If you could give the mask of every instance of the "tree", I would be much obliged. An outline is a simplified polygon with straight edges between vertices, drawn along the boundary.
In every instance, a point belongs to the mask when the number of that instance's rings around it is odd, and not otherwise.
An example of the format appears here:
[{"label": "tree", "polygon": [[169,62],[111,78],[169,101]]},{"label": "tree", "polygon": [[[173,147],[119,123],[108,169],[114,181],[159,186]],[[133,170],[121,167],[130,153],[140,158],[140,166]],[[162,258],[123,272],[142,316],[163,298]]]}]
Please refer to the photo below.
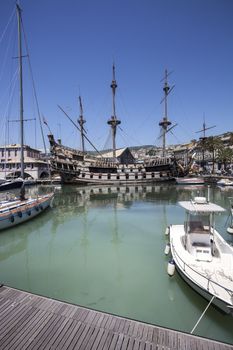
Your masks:
[{"label": "tree", "polygon": [[216,161],[216,156],[219,151],[219,150],[223,148],[223,143],[220,139],[216,137],[210,136],[211,137],[200,138],[199,145],[199,146],[203,153],[203,167],[204,165],[204,153],[207,151],[211,153],[212,155],[212,173],[214,173],[214,168]]},{"label": "tree", "polygon": [[228,163],[232,163],[233,157],[233,150],[231,148],[227,147],[225,148],[223,148],[219,150],[218,155],[218,159],[224,166],[224,170],[226,170],[226,167]]},{"label": "tree", "polygon": [[222,140],[218,138],[211,136],[212,137],[208,137],[206,141],[206,148],[212,155],[212,173],[214,173],[215,164],[216,160],[216,157],[221,150],[225,148],[224,147]]}]

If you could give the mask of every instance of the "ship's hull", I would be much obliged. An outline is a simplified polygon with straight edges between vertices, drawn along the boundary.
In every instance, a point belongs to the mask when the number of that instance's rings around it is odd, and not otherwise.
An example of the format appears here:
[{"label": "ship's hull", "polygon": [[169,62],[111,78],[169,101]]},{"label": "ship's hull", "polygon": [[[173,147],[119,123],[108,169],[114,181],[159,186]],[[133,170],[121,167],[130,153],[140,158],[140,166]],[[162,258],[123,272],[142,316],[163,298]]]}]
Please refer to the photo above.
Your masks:
[{"label": "ship's hull", "polygon": [[63,183],[91,184],[101,185],[99,184],[113,185],[117,184],[122,185],[128,184],[130,185],[151,183],[169,181],[174,181],[174,178],[170,169],[158,171],[146,171],[145,168],[129,167],[120,167],[116,170],[117,169],[95,168],[95,172],[90,171],[89,167],[80,167],[78,171],[70,171],[66,170],[53,166],[54,170],[59,172]]},{"label": "ship's hull", "polygon": [[118,184],[139,184],[154,183],[174,180],[174,176],[178,174],[178,169],[175,160],[171,157],[155,158],[142,162],[137,162],[129,164],[109,161],[108,159],[100,158],[86,154],[59,144],[55,142],[53,135],[49,135],[52,157],[50,161],[52,170],[60,176],[63,183],[92,184],[100,185],[101,184],[113,185]]}]

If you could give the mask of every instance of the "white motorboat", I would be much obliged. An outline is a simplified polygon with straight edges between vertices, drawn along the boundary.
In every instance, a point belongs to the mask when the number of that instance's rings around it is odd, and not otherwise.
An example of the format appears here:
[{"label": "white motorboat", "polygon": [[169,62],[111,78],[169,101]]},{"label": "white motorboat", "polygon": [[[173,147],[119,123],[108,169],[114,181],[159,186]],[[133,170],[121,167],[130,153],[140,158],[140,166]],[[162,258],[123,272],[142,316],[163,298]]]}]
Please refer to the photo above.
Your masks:
[{"label": "white motorboat", "polygon": [[233,235],[233,198],[231,197],[229,197],[230,203],[230,216],[229,214],[230,220],[230,225],[231,226],[227,227],[227,232],[232,235]]},{"label": "white motorboat", "polygon": [[184,177],[176,178],[176,184],[181,185],[204,185],[205,182],[203,177],[196,177],[186,176],[188,177]]},{"label": "white motorboat", "polygon": [[[173,260],[175,267],[182,277],[191,287],[208,300],[212,300],[212,303],[225,312],[233,314],[233,277],[232,273],[233,261],[233,249],[222,237],[215,228],[215,215],[226,211],[221,206],[209,202],[205,197],[195,197],[194,200],[178,202],[186,210],[186,219],[183,225],[170,225],[168,230],[170,235],[170,247]],[[168,267],[168,272],[171,276],[174,271],[173,267],[170,263],[170,271]]]},{"label": "white motorboat", "polygon": [[218,186],[233,186],[233,180],[227,179],[229,178],[226,178],[219,180],[217,183]]}]

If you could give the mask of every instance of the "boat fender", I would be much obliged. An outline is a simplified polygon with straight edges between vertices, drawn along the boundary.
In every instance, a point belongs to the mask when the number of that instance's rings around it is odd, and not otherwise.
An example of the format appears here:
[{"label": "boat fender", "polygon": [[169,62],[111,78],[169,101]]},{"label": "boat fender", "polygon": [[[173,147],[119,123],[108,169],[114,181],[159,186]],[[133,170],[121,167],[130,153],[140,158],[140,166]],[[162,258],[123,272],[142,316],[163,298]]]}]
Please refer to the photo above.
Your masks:
[{"label": "boat fender", "polygon": [[169,261],[168,264],[167,268],[167,272],[169,276],[173,276],[175,272],[175,263],[173,259]]},{"label": "boat fender", "polygon": [[170,233],[170,227],[168,226],[165,231],[165,235],[169,235]]},{"label": "boat fender", "polygon": [[169,254],[170,250],[170,243],[167,243],[165,247],[164,254],[167,255]]},{"label": "boat fender", "polygon": [[36,205],[35,209],[38,213],[39,210],[39,207],[37,206]]},{"label": "boat fender", "polygon": [[43,205],[41,203],[39,207],[42,211],[43,209]]},{"label": "boat fender", "polygon": [[227,228],[227,232],[230,234],[233,234],[233,226],[231,226]]},{"label": "boat fender", "polygon": [[28,210],[27,213],[29,217],[31,214],[31,210]]},{"label": "boat fender", "polygon": [[18,215],[21,219],[22,217],[22,212],[20,211],[19,210]]},{"label": "boat fender", "polygon": [[9,219],[11,223],[12,222],[13,224],[14,220],[14,215],[11,215]]}]

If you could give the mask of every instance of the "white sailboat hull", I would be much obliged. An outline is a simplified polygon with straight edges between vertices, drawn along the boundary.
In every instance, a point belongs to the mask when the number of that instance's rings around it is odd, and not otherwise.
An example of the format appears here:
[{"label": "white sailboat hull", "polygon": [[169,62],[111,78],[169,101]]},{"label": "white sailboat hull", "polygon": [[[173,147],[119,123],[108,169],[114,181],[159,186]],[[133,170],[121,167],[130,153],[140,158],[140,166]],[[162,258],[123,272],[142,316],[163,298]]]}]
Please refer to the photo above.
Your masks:
[{"label": "white sailboat hull", "polygon": [[0,208],[0,230],[6,229],[15,226],[24,222],[30,220],[40,214],[52,205],[54,194],[49,194],[47,195],[39,196],[35,199],[28,199],[24,201],[16,200],[14,201],[2,202]]}]

